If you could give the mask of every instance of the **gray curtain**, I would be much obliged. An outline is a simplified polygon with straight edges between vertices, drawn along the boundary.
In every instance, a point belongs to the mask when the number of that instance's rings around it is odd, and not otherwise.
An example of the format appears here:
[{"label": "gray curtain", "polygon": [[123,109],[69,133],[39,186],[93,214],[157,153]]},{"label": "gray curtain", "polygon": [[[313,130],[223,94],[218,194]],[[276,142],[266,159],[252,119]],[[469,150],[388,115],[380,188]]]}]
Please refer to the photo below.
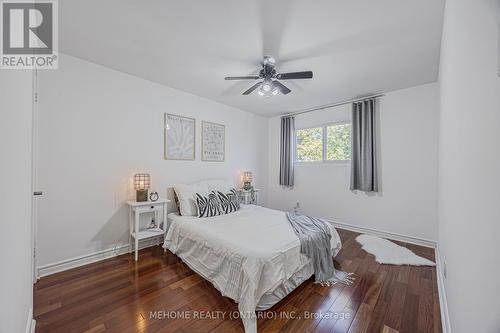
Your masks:
[{"label": "gray curtain", "polygon": [[294,183],[294,167],[295,141],[294,137],[295,125],[295,118],[292,116],[285,116],[281,118],[280,154],[280,169],[279,184],[283,186],[293,187]]},{"label": "gray curtain", "polygon": [[351,175],[350,190],[360,190],[370,192],[378,192],[377,162],[376,141],[376,99],[369,99],[359,102],[353,103],[352,116],[352,147],[351,170]]}]

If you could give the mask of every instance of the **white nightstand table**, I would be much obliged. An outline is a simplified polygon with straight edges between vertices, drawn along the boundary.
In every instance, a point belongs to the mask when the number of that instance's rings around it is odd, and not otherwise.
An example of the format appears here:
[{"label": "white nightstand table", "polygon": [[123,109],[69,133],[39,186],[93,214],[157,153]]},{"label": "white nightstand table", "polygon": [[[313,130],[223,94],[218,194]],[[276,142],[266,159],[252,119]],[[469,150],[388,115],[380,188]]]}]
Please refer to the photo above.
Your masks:
[{"label": "white nightstand table", "polygon": [[259,205],[259,189],[247,190],[241,189],[237,189],[237,194],[240,200],[240,203],[246,205],[250,204]]},{"label": "white nightstand table", "polygon": [[[138,255],[139,241],[155,237],[164,236],[166,231],[167,213],[167,204],[171,200],[164,199],[160,199],[154,202],[150,201],[143,202],[127,201],[129,208],[129,250],[131,253],[132,245],[132,240],[134,241],[135,261],[138,261]],[[144,213],[154,213],[156,226],[155,228],[143,229],[141,230],[139,225],[140,219],[140,215]],[[160,213],[162,217],[162,221],[160,223]]]}]

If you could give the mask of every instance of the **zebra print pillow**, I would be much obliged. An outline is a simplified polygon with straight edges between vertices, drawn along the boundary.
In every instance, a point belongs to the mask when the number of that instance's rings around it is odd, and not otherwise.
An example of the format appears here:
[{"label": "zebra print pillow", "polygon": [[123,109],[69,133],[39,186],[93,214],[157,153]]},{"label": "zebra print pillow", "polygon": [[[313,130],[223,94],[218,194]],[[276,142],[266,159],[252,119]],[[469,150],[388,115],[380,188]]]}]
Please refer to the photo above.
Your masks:
[{"label": "zebra print pillow", "polygon": [[240,204],[238,196],[235,189],[233,187],[228,193],[224,193],[220,191],[217,191],[217,196],[220,203],[221,210],[223,214],[227,214],[233,212],[234,212],[240,209]]},{"label": "zebra print pillow", "polygon": [[198,217],[210,217],[220,215],[222,214],[219,200],[216,193],[213,191],[206,196],[202,195],[198,193],[195,194],[196,202],[198,210]]}]

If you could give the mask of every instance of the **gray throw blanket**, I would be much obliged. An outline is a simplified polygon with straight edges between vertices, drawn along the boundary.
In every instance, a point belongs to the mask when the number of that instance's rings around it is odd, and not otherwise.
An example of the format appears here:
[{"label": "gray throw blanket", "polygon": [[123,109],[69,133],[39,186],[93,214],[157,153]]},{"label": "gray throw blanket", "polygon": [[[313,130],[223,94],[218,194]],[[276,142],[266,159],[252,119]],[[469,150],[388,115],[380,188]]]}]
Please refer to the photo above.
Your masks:
[{"label": "gray throw blanket", "polygon": [[353,273],[349,273],[337,270],[334,267],[330,243],[331,235],[327,222],[321,219],[304,215],[294,212],[288,212],[287,217],[295,233],[300,241],[301,249],[301,253],[307,256],[313,263],[316,284],[317,283],[329,285],[340,283],[349,285],[353,282],[354,278],[352,277]]}]

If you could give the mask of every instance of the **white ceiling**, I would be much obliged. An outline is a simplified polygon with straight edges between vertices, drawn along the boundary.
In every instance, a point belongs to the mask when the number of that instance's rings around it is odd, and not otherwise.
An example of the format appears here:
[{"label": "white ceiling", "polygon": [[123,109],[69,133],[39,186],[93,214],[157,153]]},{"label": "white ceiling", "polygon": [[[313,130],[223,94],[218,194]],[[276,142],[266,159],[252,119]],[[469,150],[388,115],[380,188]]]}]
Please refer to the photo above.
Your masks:
[{"label": "white ceiling", "polygon": [[[179,0],[173,1],[105,0],[65,0],[59,2],[60,32],[60,51],[65,53],[245,110],[268,116],[310,108],[370,94],[389,91],[431,82],[437,80],[444,0],[312,0],[304,1],[276,0],[262,1],[240,0]],[[254,81],[224,81],[224,77],[230,75],[248,75],[258,73],[263,55],[273,55],[277,61],[277,68],[279,72],[311,70],[315,73],[312,80],[282,81],[293,91],[289,94],[266,98],[254,93],[248,96],[241,95]]]}]

